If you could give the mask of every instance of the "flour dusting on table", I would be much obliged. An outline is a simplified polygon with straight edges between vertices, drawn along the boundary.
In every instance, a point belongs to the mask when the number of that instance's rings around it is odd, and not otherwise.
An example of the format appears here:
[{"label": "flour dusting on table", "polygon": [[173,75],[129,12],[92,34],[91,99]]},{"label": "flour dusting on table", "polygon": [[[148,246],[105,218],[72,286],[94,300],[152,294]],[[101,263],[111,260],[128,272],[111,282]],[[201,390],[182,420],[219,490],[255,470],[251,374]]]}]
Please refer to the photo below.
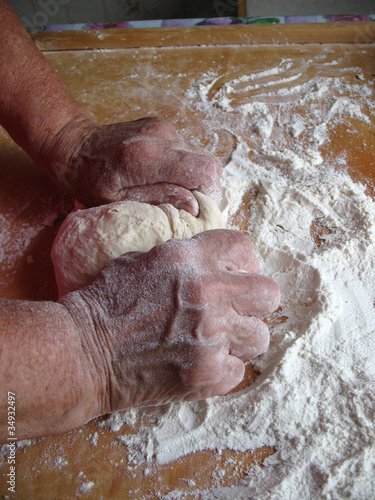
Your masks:
[{"label": "flour dusting on table", "polygon": [[[375,99],[372,76],[355,67],[348,67],[347,59],[331,61],[332,55],[323,47],[318,56],[280,59],[277,65],[245,75],[224,60],[224,65],[207,72],[191,84],[185,95],[180,95],[163,75],[156,94],[154,115],[169,106],[183,115],[185,106],[193,108],[202,124],[196,131],[196,143],[201,145],[209,138],[208,146],[215,154],[224,141],[226,151],[233,143],[233,150],[223,172],[223,215],[228,227],[241,226],[253,244],[264,274],[273,276],[282,291],[280,315],[288,319],[272,328],[270,349],[254,363],[260,374],[250,386],[236,393],[199,402],[166,405],[152,410],[136,409],[116,413],[97,422],[114,430],[107,457],[118,478],[129,477],[141,462],[145,462],[144,476],[153,476],[153,462],[164,464],[192,452],[207,449],[217,450],[217,456],[226,448],[245,451],[268,445],[276,451],[259,466],[250,466],[242,479],[232,486],[202,490],[194,480],[181,478],[181,488],[163,495],[160,482],[155,481],[155,495],[159,498],[248,499],[375,499],[375,312],[375,208],[366,186],[353,182],[345,170],[350,166],[345,140],[341,138],[342,150],[328,156],[331,135],[343,130],[346,138],[365,150],[375,147],[370,134],[360,143],[361,130],[374,126]],[[15,238],[10,234],[11,223],[26,207],[16,207],[13,218],[0,216],[1,257],[6,277],[14,275],[14,260],[28,256],[34,239],[45,230],[51,230],[56,215],[40,214],[40,220],[20,221]],[[42,470],[56,469],[62,481],[72,482],[76,458],[70,458],[69,449],[51,446],[43,451],[43,466],[33,464],[29,473],[37,477]],[[111,94],[112,107],[117,114],[124,96],[136,103],[148,97],[143,89],[116,82],[117,91],[103,78],[103,93]],[[76,495],[95,495],[102,481],[93,482],[92,463],[76,477]],[[100,460],[103,443],[102,428],[84,438],[82,428],[71,432],[72,443],[87,439],[94,461]],[[213,485],[232,482],[244,474],[232,474],[218,465],[211,475]],[[87,104],[96,102],[89,88],[81,92],[80,99]],[[143,73],[132,75],[142,85],[151,70],[147,64]],[[116,448],[127,454],[127,459],[112,460],[111,454]],[[147,498],[135,489],[128,498]],[[36,444],[26,439],[18,442],[18,447]],[[238,465],[234,454],[224,464]],[[6,445],[0,451],[2,462],[6,461]],[[359,49],[353,55],[353,65],[361,53]],[[179,76],[185,83],[189,70]],[[186,140],[195,131],[186,130]],[[125,118],[116,114],[110,120]]]},{"label": "flour dusting on table", "polygon": [[[242,481],[234,486],[201,493],[201,498],[328,498],[346,498],[367,499],[375,496],[375,316],[374,309],[375,257],[375,205],[362,184],[353,182],[345,170],[346,160],[344,152],[333,161],[323,161],[319,148],[329,140],[329,129],[340,123],[369,123],[368,112],[374,109],[373,88],[360,82],[349,85],[340,77],[316,76],[305,81],[301,77],[306,68],[296,68],[291,77],[291,62],[286,60],[265,72],[219,83],[209,72],[186,95],[206,117],[208,125],[218,123],[235,137],[235,148],[223,174],[224,197],[223,212],[228,226],[232,225],[245,193],[253,192],[247,208],[251,213],[246,223],[246,232],[261,263],[262,273],[272,276],[280,286],[282,314],[288,319],[272,329],[270,349],[254,363],[261,374],[253,384],[239,392],[201,402],[174,404],[157,408],[152,425],[143,426],[134,434],[121,435],[119,440],[128,445],[129,458],[166,463],[188,453],[204,449],[230,449],[242,451],[267,445],[275,447],[275,453],[264,461],[265,467],[253,466]],[[106,422],[115,432],[125,423],[132,425],[141,420],[143,410],[132,410],[113,414]],[[243,137],[250,135],[254,146],[251,150]],[[285,70],[292,86],[285,88]],[[257,78],[269,79],[266,85],[260,85]],[[238,123],[243,124],[242,132],[238,132]]]}]

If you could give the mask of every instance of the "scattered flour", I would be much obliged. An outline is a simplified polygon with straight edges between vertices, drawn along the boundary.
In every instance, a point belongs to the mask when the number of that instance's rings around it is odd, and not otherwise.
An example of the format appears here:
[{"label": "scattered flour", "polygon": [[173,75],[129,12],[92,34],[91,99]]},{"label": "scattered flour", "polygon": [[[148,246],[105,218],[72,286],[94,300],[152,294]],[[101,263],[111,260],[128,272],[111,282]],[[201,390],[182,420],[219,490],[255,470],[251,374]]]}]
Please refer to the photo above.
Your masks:
[{"label": "scattered flour", "polygon": [[60,456],[56,456],[54,460],[53,461],[54,465],[59,469],[61,469],[63,467],[68,465],[68,463],[64,458]]},{"label": "scattered flour", "polygon": [[39,234],[43,227],[42,225],[29,226],[27,223],[17,226],[17,233],[12,232],[12,228],[13,220],[7,218],[0,214],[0,239],[1,243],[0,254],[0,261],[1,261],[4,274],[7,274],[12,267],[15,259],[20,258],[24,256],[33,239]]},{"label": "scattered flour", "polygon": [[89,441],[92,446],[96,447],[98,442],[98,434],[99,433],[95,432],[94,433],[90,435],[90,437]]},{"label": "scattered flour", "polygon": [[[320,76],[301,81],[302,68],[292,68],[291,60],[260,74],[226,81],[218,90],[218,79],[207,73],[187,94],[211,122],[223,124],[236,140],[236,146],[223,174],[224,197],[223,214],[229,227],[241,204],[242,196],[249,191],[255,193],[249,203],[250,215],[246,230],[260,260],[263,274],[272,275],[280,287],[282,295],[281,309],[287,320],[273,328],[269,350],[255,362],[261,374],[252,385],[236,393],[200,402],[173,404],[156,409],[153,424],[142,426],[136,434],[121,435],[118,440],[128,445],[129,455],[134,461],[151,460],[166,463],[188,453],[204,449],[230,449],[243,451],[267,445],[275,447],[276,452],[265,461],[266,467],[251,467],[244,479],[233,487],[221,488],[201,494],[201,498],[239,499],[243,498],[322,499],[346,498],[369,499],[375,496],[375,316],[374,308],[375,258],[375,205],[361,184],[353,182],[346,172],[324,162],[319,147],[327,141],[329,127],[354,119],[369,124],[367,111],[375,108],[373,90],[364,84],[347,85],[337,69],[337,78]],[[143,410],[132,409],[112,415],[106,423],[118,432],[123,422],[129,425],[141,420]],[[261,86],[256,79],[268,77],[267,86]],[[233,129],[225,115],[230,114],[237,128]],[[335,164],[345,165],[345,153]],[[251,151],[243,137],[250,135]],[[243,136],[238,130],[238,122],[243,124]],[[293,87],[285,88],[285,81],[293,82]]]},{"label": "scattered flour", "polygon": [[78,491],[78,495],[81,494],[88,493],[92,489],[95,484],[93,481],[88,481],[83,471],[80,471],[77,476],[78,478],[82,479],[82,481],[79,486]]},{"label": "scattered flour", "polygon": [[94,485],[95,484],[91,481],[88,481],[81,483],[79,488],[79,492],[82,493],[86,493],[90,491]]},{"label": "scattered flour", "polygon": [[[252,385],[236,393],[199,402],[166,405],[155,409],[151,424],[141,425],[135,434],[120,434],[118,441],[127,445],[129,467],[149,459],[163,464],[194,451],[226,448],[243,451],[269,445],[277,451],[263,462],[266,467],[252,466],[236,485],[198,493],[202,499],[349,499],[362,500],[375,498],[375,292],[375,205],[361,184],[353,182],[345,171],[346,158],[344,149],[333,165],[321,156],[320,147],[327,144],[331,127],[344,123],[355,133],[355,120],[368,126],[375,109],[375,92],[356,68],[342,68],[339,63],[321,62],[316,76],[305,77],[317,61],[304,61],[300,64],[285,58],[275,67],[238,78],[226,75],[227,82],[210,71],[190,88],[185,96],[207,120],[215,145],[220,141],[218,131],[224,130],[235,139],[235,147],[222,179],[224,190],[222,209],[226,224],[230,227],[249,191],[255,195],[247,202],[246,230],[261,263],[263,273],[274,277],[282,292],[282,313],[288,320],[273,327],[269,350],[255,362],[260,374]],[[21,256],[46,222],[52,225],[54,216],[32,228],[21,226],[19,240],[11,242],[9,221],[0,217],[1,257],[6,266],[17,250]],[[124,424],[136,427],[145,420],[142,408],[113,414],[103,422],[118,434]],[[78,495],[90,492],[95,484],[81,473]],[[176,489],[162,498],[183,498],[184,491]],[[57,456],[53,463],[58,470],[68,464],[63,457]],[[97,447],[98,433],[93,433],[88,440],[92,446]],[[12,253],[4,251],[13,243]],[[351,72],[354,83],[347,84]],[[194,480],[187,485],[194,489]]]}]

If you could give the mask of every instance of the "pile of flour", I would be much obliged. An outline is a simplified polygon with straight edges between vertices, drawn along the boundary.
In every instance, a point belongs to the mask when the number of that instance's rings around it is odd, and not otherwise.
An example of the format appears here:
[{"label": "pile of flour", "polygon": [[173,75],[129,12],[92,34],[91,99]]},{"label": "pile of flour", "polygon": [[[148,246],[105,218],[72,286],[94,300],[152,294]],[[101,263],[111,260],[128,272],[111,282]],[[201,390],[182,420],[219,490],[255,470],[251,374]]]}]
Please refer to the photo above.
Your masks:
[{"label": "pile of flour", "polygon": [[[135,435],[120,435],[120,441],[128,445],[129,457],[138,460],[153,459],[162,464],[197,450],[230,448],[243,451],[269,445],[277,451],[264,462],[265,467],[251,467],[244,479],[234,486],[201,493],[203,498],[288,498],[344,498],[367,499],[375,496],[375,314],[374,310],[375,270],[375,205],[361,184],[353,182],[345,170],[345,155],[337,159],[335,166],[324,162],[318,148],[328,140],[327,131],[332,126],[353,119],[368,123],[364,109],[374,109],[373,91],[361,82],[348,85],[343,77],[331,78],[317,77],[280,90],[274,82],[288,67],[288,61],[282,61],[279,68],[271,68],[266,76],[270,83],[259,93],[255,76],[229,81],[216,92],[212,91],[215,82],[209,73],[187,94],[207,118],[207,123],[218,123],[236,138],[236,146],[223,175],[224,196],[223,215],[229,227],[241,205],[242,196],[250,190],[256,194],[249,203],[250,213],[246,230],[261,264],[262,273],[274,277],[281,290],[281,313],[288,319],[272,329],[270,349],[254,363],[261,374],[252,385],[237,393],[200,402],[167,405],[154,410],[153,425],[142,426]],[[134,409],[112,415],[106,423],[116,432],[125,423],[131,425],[142,420],[143,410]],[[243,137],[250,135],[254,146],[251,151]],[[230,124],[240,122],[245,126],[242,132]]]}]

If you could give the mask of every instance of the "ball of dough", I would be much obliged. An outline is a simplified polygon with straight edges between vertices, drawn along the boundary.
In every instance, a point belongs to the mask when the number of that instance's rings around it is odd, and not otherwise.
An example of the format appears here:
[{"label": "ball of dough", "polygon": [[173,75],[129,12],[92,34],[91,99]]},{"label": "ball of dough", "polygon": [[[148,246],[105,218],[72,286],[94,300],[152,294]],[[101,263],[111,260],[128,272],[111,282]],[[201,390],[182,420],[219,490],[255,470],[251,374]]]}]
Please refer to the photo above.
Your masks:
[{"label": "ball of dough", "polygon": [[112,260],[129,251],[136,251],[147,252],[154,246],[173,238],[188,238],[206,230],[224,227],[220,210],[212,199],[199,192],[194,192],[200,208],[200,212],[197,218],[183,210],[179,210],[168,204],[155,206],[134,201],[122,201],[87,209],[77,210],[68,215],[61,227],[54,242],[51,254],[60,297],[71,291],[81,288],[89,284],[103,267]]}]

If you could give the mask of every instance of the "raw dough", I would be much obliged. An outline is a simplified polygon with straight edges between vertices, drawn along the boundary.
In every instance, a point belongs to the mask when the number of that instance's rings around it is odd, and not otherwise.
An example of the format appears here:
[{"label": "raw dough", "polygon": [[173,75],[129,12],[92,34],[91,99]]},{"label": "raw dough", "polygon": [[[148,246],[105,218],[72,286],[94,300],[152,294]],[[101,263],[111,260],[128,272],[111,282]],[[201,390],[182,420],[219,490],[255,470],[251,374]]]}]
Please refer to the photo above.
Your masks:
[{"label": "raw dough", "polygon": [[139,251],[146,252],[156,245],[173,238],[189,238],[200,232],[211,229],[224,227],[220,210],[212,199],[196,191],[194,194],[200,206],[200,212],[197,218],[183,210],[179,210],[168,204],[156,206],[133,201],[124,201],[87,209],[77,210],[68,215],[57,235],[52,250],[52,258],[60,297],[69,292],[88,285],[103,267],[112,260],[129,251]]}]

